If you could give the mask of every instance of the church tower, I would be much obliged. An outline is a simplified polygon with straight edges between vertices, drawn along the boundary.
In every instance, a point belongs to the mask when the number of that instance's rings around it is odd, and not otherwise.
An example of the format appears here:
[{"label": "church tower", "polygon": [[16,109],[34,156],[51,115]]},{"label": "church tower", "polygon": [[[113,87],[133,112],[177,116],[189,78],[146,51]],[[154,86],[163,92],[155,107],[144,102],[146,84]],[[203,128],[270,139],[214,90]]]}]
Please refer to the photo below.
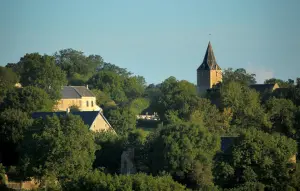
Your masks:
[{"label": "church tower", "polygon": [[222,81],[222,71],[218,64],[217,64],[213,51],[212,47],[210,42],[209,42],[204,58],[202,64],[198,67],[197,72],[197,89],[198,93],[205,93],[207,89],[209,89],[213,87],[213,85],[217,84],[217,83]]}]

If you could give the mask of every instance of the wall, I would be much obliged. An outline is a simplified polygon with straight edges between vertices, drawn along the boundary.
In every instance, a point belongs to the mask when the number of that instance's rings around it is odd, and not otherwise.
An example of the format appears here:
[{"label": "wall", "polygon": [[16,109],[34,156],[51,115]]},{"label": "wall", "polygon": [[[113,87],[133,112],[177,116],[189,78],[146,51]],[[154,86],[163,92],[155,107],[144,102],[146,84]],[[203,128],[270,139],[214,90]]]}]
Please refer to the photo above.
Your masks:
[{"label": "wall", "polygon": [[103,118],[99,113],[96,119],[93,123],[90,128],[91,131],[104,131],[102,130],[106,131],[111,129],[109,125]]},{"label": "wall", "polygon": [[217,83],[222,81],[222,71],[220,70],[211,70],[210,73],[210,88],[214,87],[212,86],[214,85],[218,84]]},{"label": "wall", "polygon": [[197,70],[197,89],[198,93],[202,93],[207,91],[206,90],[210,88],[210,71],[208,70]]},{"label": "wall", "polygon": [[[68,108],[74,105],[78,106],[81,111],[97,111],[98,109],[97,105],[96,104],[96,98],[94,97],[81,97],[83,98],[75,99],[61,99],[55,107],[55,110],[62,111],[66,111],[67,109]],[[89,105],[87,107],[87,101]],[[92,107],[92,103],[93,101],[93,105]]]}]

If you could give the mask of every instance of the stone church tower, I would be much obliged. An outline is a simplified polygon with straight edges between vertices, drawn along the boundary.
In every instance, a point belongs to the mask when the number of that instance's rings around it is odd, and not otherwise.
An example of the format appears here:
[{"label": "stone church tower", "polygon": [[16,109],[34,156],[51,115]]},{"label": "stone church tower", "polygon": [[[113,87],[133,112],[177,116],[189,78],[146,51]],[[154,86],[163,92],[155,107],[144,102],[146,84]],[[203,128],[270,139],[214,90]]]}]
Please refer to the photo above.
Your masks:
[{"label": "stone church tower", "polygon": [[209,42],[204,58],[202,64],[198,67],[197,72],[197,89],[198,93],[205,93],[207,89],[209,89],[213,87],[213,85],[217,84],[217,83],[222,81],[222,71],[218,64],[217,64],[213,51],[212,47],[210,42]]}]

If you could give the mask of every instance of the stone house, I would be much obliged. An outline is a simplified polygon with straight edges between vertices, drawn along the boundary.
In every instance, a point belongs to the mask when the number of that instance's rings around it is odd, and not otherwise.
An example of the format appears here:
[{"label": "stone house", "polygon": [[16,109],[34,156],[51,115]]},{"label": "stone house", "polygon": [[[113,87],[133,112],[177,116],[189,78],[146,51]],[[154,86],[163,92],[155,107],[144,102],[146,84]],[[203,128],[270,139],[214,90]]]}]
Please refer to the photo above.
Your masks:
[{"label": "stone house", "polygon": [[101,111],[88,111],[70,112],[68,109],[67,112],[36,112],[32,114],[32,118],[35,119],[41,118],[43,119],[47,117],[47,116],[51,116],[50,117],[55,115],[60,116],[64,116],[70,114],[70,113],[74,115],[80,116],[84,123],[86,125],[90,128],[88,129],[95,132],[100,131],[106,131],[110,130],[114,132],[116,132],[102,113]]},{"label": "stone house", "polygon": [[65,86],[62,88],[61,95],[61,100],[59,100],[55,107],[55,111],[65,111],[72,106],[76,106],[78,107],[80,111],[100,111],[101,109],[100,107],[96,105],[96,98],[94,94],[88,89],[88,86]]}]

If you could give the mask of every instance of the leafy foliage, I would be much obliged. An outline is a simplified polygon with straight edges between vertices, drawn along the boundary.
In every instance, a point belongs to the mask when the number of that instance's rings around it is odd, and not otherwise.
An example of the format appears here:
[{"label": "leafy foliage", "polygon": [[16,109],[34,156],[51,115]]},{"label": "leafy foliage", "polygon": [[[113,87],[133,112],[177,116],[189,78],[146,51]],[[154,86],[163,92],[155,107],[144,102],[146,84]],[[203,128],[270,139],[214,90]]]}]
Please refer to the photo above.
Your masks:
[{"label": "leafy foliage", "polygon": [[296,153],[297,149],[296,142],[293,140],[278,134],[270,134],[255,130],[246,130],[241,133],[239,137],[237,137],[232,148],[227,150],[221,158],[219,158],[215,166],[214,175],[217,184],[224,188],[231,188],[235,186],[240,186],[246,183],[256,182],[257,183],[261,183],[265,186],[267,190],[284,190],[289,183],[290,177],[289,173],[291,169],[289,164],[290,162],[290,158]]},{"label": "leafy foliage", "polygon": [[18,78],[17,74],[12,71],[12,69],[0,66],[0,104],[4,98],[6,93],[9,89],[13,88],[14,85],[18,82]]},{"label": "leafy foliage", "polygon": [[105,115],[112,126],[116,131],[117,133],[121,135],[125,135],[131,130],[135,129],[136,127],[136,115],[129,109],[131,108],[124,106],[126,107],[113,108],[106,111]]},{"label": "leafy foliage", "polygon": [[32,112],[45,111],[52,111],[54,105],[54,101],[50,99],[49,95],[42,89],[41,89],[37,87],[30,86],[26,86],[28,87],[20,88],[15,88],[8,91],[4,100],[2,104],[2,108],[12,108],[19,109],[25,112],[32,113]]},{"label": "leafy foliage", "polygon": [[156,136],[149,141],[149,157],[150,171],[154,174],[158,174],[161,172],[168,172],[177,180],[189,186],[195,187],[204,186],[204,185],[209,186],[213,185],[212,178],[213,180],[211,169],[212,159],[216,152],[220,147],[220,141],[219,137],[209,133],[205,128],[196,125],[182,124],[172,125],[162,128]]},{"label": "leafy foliage", "polygon": [[242,68],[239,68],[235,70],[231,69],[233,68],[228,68],[223,71],[222,80],[223,80],[222,83],[227,84],[225,83],[233,82],[237,82],[242,84],[245,85],[255,84],[256,83],[255,74],[246,73],[248,72],[246,70]]},{"label": "leafy foliage", "polygon": [[[97,55],[93,55],[85,56],[83,52],[72,49],[64,49],[59,51],[54,54],[56,63],[60,68],[66,72],[67,76],[67,77],[73,79],[70,81],[74,82],[74,77],[78,79],[78,76],[89,76],[93,74],[96,69],[101,67],[103,64],[103,60],[101,56]],[[85,80],[81,81],[84,83]]]},{"label": "leafy foliage", "polygon": [[100,149],[96,151],[96,158],[94,162],[94,168],[104,168],[105,172],[114,174],[115,173],[119,173],[121,157],[124,147],[124,137],[121,137],[111,132],[97,132],[95,136],[95,142],[99,148]]},{"label": "leafy foliage", "polygon": [[60,98],[61,87],[67,83],[66,79],[65,72],[61,70],[58,66],[56,66],[54,57],[46,55],[42,56],[37,53],[33,53],[31,54],[27,54],[23,57],[22,57],[18,63],[22,69],[21,72],[21,84],[24,86],[33,86],[38,87],[42,89],[47,92],[52,100],[56,100]]},{"label": "leafy foliage", "polygon": [[4,164],[7,165],[15,165],[17,164],[19,159],[18,156],[18,150],[17,150],[20,144],[24,137],[25,131],[30,127],[32,123],[32,119],[28,116],[28,114],[20,110],[16,109],[7,109],[0,113],[0,154],[1,152],[3,157],[2,159]]},{"label": "leafy foliage", "polygon": [[271,124],[260,103],[260,99],[259,95],[256,91],[251,89],[236,82],[230,82],[223,85],[221,89],[221,97],[222,107],[226,108],[230,108],[233,113],[233,119],[232,123],[238,127],[247,128],[254,127],[260,129],[260,128],[269,129]]},{"label": "leafy foliage", "polygon": [[295,117],[297,111],[297,107],[295,106],[291,100],[274,98],[272,98],[267,101],[266,105],[267,111],[273,124],[272,127],[272,131],[276,131],[282,133],[283,133],[288,136],[291,137],[295,138],[296,133],[297,133]]},{"label": "leafy foliage", "polygon": [[115,175],[105,174],[102,172],[95,170],[79,180],[76,184],[72,183],[73,185],[66,190],[96,190],[103,191],[125,190],[148,191],[179,191],[186,190],[184,186],[176,182],[169,176],[163,176],[155,177],[147,175],[142,173],[128,176],[126,175]]},{"label": "leafy foliage", "polygon": [[96,150],[94,139],[91,133],[84,124],[80,117],[71,115],[59,117],[56,116],[49,117],[45,120],[37,120],[28,134],[22,145],[22,162],[25,174],[25,177],[34,176],[43,182],[52,180],[57,180],[61,183],[66,181],[73,180],[88,173],[92,169],[92,165],[95,157],[94,155]]}]

